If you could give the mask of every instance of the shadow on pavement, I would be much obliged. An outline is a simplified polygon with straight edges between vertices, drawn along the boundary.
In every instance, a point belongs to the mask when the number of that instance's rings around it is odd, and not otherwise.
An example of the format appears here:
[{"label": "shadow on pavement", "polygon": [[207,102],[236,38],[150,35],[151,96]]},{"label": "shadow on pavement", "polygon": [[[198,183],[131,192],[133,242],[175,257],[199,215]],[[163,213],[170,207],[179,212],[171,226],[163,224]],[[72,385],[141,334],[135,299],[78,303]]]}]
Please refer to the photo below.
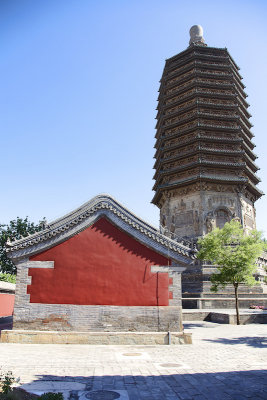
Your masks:
[{"label": "shadow on pavement", "polygon": [[[242,337],[228,339],[226,338],[210,339],[203,339],[204,341],[213,342],[230,345],[245,344],[245,345],[254,347],[259,348],[267,347],[267,337],[263,336],[247,337]],[[267,398],[267,393],[266,395],[266,400]]]},{"label": "shadow on pavement", "polygon": [[6,317],[0,317],[0,333],[1,335],[1,330],[8,329],[6,330],[11,330],[13,325],[13,316],[10,316]]},{"label": "shadow on pavement", "polygon": [[[42,385],[47,388],[49,383],[55,387],[58,385],[64,392],[64,382],[70,393],[69,399],[102,399],[121,398],[115,395],[107,392],[105,396],[105,391],[126,391],[127,397],[120,397],[124,399],[135,400],[141,399],[158,400],[173,400],[177,399],[188,400],[192,399],[195,400],[228,400],[251,399],[255,400],[260,399],[266,399],[267,391],[267,373],[263,370],[236,371],[213,373],[185,373],[184,369],[179,375],[177,368],[174,374],[170,372],[170,366],[167,373],[162,370],[162,375],[150,375],[146,376],[136,375],[70,376],[40,375],[37,380],[29,384],[37,390],[42,390]],[[83,391],[71,390],[71,382],[74,388],[77,383],[82,383],[84,387]]]},{"label": "shadow on pavement", "polygon": [[214,328],[218,326],[218,324],[217,323],[213,323],[213,325],[206,325],[202,323],[196,323],[192,322],[186,323],[188,322],[183,322],[184,329],[199,328],[199,327],[202,328]]}]

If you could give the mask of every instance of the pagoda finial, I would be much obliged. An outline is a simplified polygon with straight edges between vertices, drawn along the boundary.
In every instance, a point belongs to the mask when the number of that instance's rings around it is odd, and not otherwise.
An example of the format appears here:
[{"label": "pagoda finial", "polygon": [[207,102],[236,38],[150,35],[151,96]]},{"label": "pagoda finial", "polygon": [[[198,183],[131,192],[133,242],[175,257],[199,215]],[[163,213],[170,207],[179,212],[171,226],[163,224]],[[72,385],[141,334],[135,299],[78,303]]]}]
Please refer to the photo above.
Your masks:
[{"label": "pagoda finial", "polygon": [[202,26],[198,25],[193,25],[190,30],[190,38],[189,45],[194,44],[196,44],[205,45],[205,41],[203,35],[203,30]]}]

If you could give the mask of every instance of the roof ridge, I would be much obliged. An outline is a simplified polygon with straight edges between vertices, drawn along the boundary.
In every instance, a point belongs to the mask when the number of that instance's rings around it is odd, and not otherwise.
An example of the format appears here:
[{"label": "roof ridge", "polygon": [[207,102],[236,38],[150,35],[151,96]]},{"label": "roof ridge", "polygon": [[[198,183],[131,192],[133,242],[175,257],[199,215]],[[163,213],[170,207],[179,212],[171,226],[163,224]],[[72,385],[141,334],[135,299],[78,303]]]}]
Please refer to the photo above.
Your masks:
[{"label": "roof ridge", "polygon": [[31,235],[12,242],[7,242],[7,252],[14,252],[37,245],[41,242],[49,241],[54,237],[58,237],[58,241],[66,240],[72,236],[68,236],[67,231],[71,231],[76,226],[75,234],[82,230],[86,229],[86,223],[82,224],[79,230],[78,225],[101,210],[106,211],[106,213],[111,212],[117,217],[132,228],[147,236],[147,237],[176,252],[181,253],[186,256],[193,257],[194,252],[191,248],[164,235],[160,231],[137,216],[130,211],[111,196],[106,194],[100,194],[90,200],[66,215],[51,222],[47,226],[44,230],[35,233]]}]

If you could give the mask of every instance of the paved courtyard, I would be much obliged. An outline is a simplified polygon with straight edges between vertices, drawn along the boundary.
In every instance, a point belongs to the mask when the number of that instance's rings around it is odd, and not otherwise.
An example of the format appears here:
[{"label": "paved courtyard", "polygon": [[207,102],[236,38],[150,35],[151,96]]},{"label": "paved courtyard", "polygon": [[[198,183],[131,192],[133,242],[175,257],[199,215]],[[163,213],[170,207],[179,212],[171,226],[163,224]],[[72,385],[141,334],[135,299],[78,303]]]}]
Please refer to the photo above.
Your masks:
[{"label": "paved courtyard", "polygon": [[11,370],[16,377],[20,377],[20,384],[37,393],[52,391],[62,391],[65,399],[75,400],[79,399],[83,400],[114,399],[129,400],[142,399],[146,400],[203,399],[216,400],[267,399],[267,325],[254,324],[238,326],[217,324],[206,322],[188,322],[184,324],[186,331],[193,333],[193,345],[169,346],[100,346],[78,345],[52,345],[0,344],[0,366],[3,371]]}]

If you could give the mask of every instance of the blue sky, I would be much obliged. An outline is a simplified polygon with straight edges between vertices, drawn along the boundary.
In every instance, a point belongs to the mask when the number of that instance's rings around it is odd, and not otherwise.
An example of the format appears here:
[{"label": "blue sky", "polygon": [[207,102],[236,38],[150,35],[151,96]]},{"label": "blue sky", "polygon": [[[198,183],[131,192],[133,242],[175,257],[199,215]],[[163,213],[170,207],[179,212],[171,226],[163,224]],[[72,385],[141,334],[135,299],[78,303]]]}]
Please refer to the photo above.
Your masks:
[{"label": "blue sky", "polygon": [[[165,59],[183,51],[188,45],[190,27],[195,24],[202,24],[207,45],[218,47],[227,47],[230,53],[240,67],[246,88],[255,137],[257,162],[261,169],[258,173],[263,182],[258,186],[267,194],[267,135],[266,131],[267,121],[267,31],[266,26],[267,4],[265,0],[206,1],[110,0],[95,1],[85,0],[0,0],[0,94],[1,170],[0,223],[7,223],[18,216],[37,221],[45,216],[49,221],[65,214],[99,193],[109,193],[135,213],[157,227],[160,211],[150,203],[153,196],[152,188],[155,123],[158,90]],[[265,196],[256,203],[257,215],[257,228],[264,231],[267,237],[267,201]]]}]

